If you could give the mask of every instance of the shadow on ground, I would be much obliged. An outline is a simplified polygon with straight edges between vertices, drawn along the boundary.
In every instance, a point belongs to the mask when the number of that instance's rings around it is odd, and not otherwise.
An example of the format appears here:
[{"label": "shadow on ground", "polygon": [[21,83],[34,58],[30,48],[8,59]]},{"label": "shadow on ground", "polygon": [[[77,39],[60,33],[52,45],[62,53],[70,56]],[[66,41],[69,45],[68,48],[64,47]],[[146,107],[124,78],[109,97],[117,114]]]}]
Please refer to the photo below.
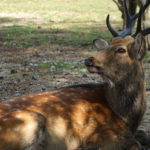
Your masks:
[{"label": "shadow on ground", "polygon": [[[110,40],[111,36],[109,32],[107,31],[106,26],[106,25],[95,22],[50,22],[49,24],[45,25],[41,25],[30,23],[27,25],[17,25],[18,22],[23,20],[20,19],[12,18],[3,17],[5,18],[0,18],[0,42],[1,50],[3,46],[3,48],[14,49],[14,48],[18,49],[22,49],[32,47],[45,48],[49,47],[50,44],[58,44],[64,46],[69,46],[67,45],[76,46],[84,46],[91,45],[93,39],[101,37],[107,40]],[[121,24],[118,22],[114,23],[117,24]],[[68,26],[64,28],[63,27],[63,26]]]}]

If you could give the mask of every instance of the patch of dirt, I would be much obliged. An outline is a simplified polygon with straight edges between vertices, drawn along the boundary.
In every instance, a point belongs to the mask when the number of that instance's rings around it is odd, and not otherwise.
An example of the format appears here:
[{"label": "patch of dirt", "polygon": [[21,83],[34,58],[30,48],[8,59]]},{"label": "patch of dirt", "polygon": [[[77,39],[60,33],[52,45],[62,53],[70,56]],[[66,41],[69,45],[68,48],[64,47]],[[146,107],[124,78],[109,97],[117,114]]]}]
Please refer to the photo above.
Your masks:
[{"label": "patch of dirt", "polygon": [[79,65],[82,65],[84,60],[83,56],[81,56],[83,52],[87,50],[86,48],[67,46],[69,47],[61,47],[57,45],[53,45],[49,51],[49,49],[41,50],[36,49],[32,48],[21,50],[0,49],[0,58],[1,56],[0,63],[0,89],[1,101],[19,95],[31,93],[38,92],[61,87],[69,85],[76,84],[91,82],[96,82],[99,77],[95,78],[96,75],[92,75],[88,74],[85,68],[81,69],[80,71],[70,70],[70,68],[66,68],[64,67],[58,68],[54,66],[55,68],[52,68],[53,66],[46,66],[46,68],[42,68],[39,66],[46,64],[55,64],[56,62],[68,64],[74,68]]},{"label": "patch of dirt", "polygon": [[[92,75],[87,72],[85,68],[81,68],[80,70],[72,69],[63,67],[58,69],[54,66],[44,68],[40,68],[41,64],[52,64],[55,62],[64,62],[70,64],[74,68],[83,64],[84,58],[85,56],[81,55],[85,52],[90,51],[90,47],[72,47],[70,46],[62,47],[58,45],[52,45],[49,49],[45,49],[41,50],[33,48],[23,49],[24,50],[7,49],[1,48],[0,51],[0,100],[4,100],[21,95],[30,93],[34,93],[48,90],[75,84],[101,82],[101,78],[97,75]],[[143,120],[143,122],[140,128],[145,130],[145,131],[150,133],[150,87],[147,86],[147,90],[146,97],[148,101],[147,111]],[[146,80],[150,84],[150,63],[145,64]]]}]

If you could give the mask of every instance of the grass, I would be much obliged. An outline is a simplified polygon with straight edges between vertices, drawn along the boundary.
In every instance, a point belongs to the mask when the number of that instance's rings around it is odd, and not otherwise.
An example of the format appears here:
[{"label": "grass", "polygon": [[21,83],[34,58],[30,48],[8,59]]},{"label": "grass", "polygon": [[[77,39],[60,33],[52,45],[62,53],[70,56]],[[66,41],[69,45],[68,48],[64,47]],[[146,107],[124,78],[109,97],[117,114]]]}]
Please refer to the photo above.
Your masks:
[{"label": "grass", "polygon": [[60,61],[58,62],[50,63],[46,63],[40,64],[39,68],[40,67],[44,69],[53,68],[53,67],[58,68],[62,68],[71,69],[72,68],[71,64],[67,63],[64,62],[64,61]]},{"label": "grass", "polygon": [[0,17],[0,38],[2,42],[2,46],[9,47],[7,48],[14,47],[18,49],[31,47],[46,48],[50,44],[72,45],[75,46],[81,45],[82,46],[91,44],[91,41],[96,38],[101,37],[107,40],[110,40],[111,36],[106,29],[105,20],[107,14],[111,11],[111,19],[115,25],[120,24],[120,13],[115,5],[112,1],[108,0],[102,2],[98,0],[67,0],[31,0],[1,0],[0,9],[1,10]]},{"label": "grass", "polygon": [[73,70],[71,71],[76,71],[82,73],[83,69],[85,69],[85,66],[82,64],[78,64],[76,65],[65,62],[61,60],[62,61],[57,61],[53,63],[43,63],[39,65],[39,68],[42,69],[47,69],[45,70],[50,69],[54,70],[53,69],[57,72],[60,68],[60,70],[64,69],[69,71]]},{"label": "grass", "polygon": [[150,53],[147,53],[144,59],[144,62],[146,62],[150,63]]},{"label": "grass", "polygon": [[[4,77],[12,79],[15,78],[22,76],[52,76],[58,74],[62,74],[62,73],[64,69],[69,72],[72,71],[80,72],[81,73],[85,73],[85,69],[86,70],[84,65],[82,64],[75,65],[62,61],[57,61],[53,63],[42,63],[37,66],[34,71],[17,73],[5,75],[7,76]],[[46,72],[48,71],[49,73]]]},{"label": "grass", "polygon": [[11,79],[16,78],[22,76],[31,76],[35,73],[31,72],[23,72],[21,73],[9,74],[4,77],[6,78],[10,78]]},{"label": "grass", "polygon": [[[111,35],[107,30],[105,23],[106,16],[109,12],[111,21],[114,27],[121,27],[121,15],[116,6],[112,0],[107,0],[103,1],[97,0],[39,0],[1,0],[0,7],[1,12],[0,15],[0,46],[10,48],[23,49],[31,47],[35,47],[41,49],[49,48],[50,44],[58,44],[64,46],[69,46],[67,45],[76,46],[84,46],[91,45],[93,39],[101,37],[108,41],[111,39]],[[146,55],[145,62],[150,61],[150,55]]]}]

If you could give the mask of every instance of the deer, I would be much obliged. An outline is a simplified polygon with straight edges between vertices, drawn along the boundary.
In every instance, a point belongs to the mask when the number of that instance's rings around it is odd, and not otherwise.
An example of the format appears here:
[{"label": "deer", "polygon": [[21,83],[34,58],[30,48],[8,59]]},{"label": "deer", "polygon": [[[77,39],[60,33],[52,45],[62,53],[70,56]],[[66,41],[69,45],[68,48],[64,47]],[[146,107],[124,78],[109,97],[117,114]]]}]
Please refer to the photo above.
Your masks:
[{"label": "deer", "polygon": [[[150,32],[150,28],[141,30],[141,17],[144,10],[148,7],[149,3],[147,2],[143,9],[141,7],[138,17],[137,29],[134,35],[129,35],[130,29],[127,29],[121,33],[118,34],[112,27],[109,21],[109,16],[106,21],[109,31],[115,36],[109,45],[104,39],[93,40],[96,47],[100,48],[101,50],[85,59],[85,65],[90,73],[95,73],[104,78],[105,82],[103,83],[74,85],[44,92],[32,94],[24,95],[0,102],[0,150],[86,150],[94,149],[111,150],[141,150],[142,147],[139,141],[137,141],[134,135],[140,123],[145,111],[146,105],[144,81],[144,70],[142,64],[142,60],[146,52],[144,36],[148,35]],[[131,21],[129,17],[129,22]]]}]

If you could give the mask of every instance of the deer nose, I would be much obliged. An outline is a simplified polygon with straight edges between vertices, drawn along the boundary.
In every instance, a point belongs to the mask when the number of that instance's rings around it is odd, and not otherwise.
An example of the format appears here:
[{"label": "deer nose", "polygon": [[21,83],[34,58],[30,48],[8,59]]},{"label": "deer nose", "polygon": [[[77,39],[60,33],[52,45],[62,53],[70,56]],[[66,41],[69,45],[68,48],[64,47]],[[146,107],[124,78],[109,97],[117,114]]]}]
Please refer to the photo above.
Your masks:
[{"label": "deer nose", "polygon": [[88,57],[90,58],[85,59],[85,65],[88,66],[93,66],[93,57]]}]

